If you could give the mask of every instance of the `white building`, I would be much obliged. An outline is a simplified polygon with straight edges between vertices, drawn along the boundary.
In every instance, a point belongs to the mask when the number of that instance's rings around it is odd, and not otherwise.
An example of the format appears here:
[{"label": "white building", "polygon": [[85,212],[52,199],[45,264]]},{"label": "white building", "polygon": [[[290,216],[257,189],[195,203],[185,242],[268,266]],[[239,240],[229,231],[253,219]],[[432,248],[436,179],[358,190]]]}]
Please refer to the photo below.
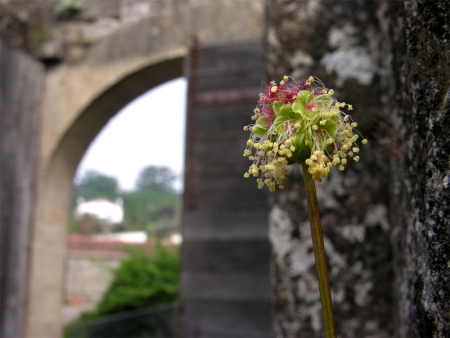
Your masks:
[{"label": "white building", "polygon": [[89,215],[94,217],[98,219],[102,224],[108,225],[119,224],[123,222],[124,216],[123,201],[121,198],[117,198],[115,202],[110,201],[102,198],[86,201],[82,198],[78,198],[77,202],[77,206],[75,210],[75,217],[78,221],[85,215]]}]

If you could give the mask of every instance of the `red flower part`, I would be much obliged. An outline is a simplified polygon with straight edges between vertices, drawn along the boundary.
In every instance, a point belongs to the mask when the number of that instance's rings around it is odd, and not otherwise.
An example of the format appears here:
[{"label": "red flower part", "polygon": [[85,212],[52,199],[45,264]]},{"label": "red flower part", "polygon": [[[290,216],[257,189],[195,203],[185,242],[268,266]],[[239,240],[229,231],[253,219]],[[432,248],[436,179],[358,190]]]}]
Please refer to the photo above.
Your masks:
[{"label": "red flower part", "polygon": [[307,82],[306,80],[302,80],[298,86],[298,91],[303,90],[311,90],[311,86],[306,83]]},{"label": "red flower part", "polygon": [[305,108],[308,110],[312,110],[313,108],[317,108],[315,104],[311,102],[309,102],[307,103]]},{"label": "red flower part", "polygon": [[276,85],[271,83],[265,87],[265,94],[264,96],[268,98],[272,104],[276,99],[277,101],[277,91],[272,91],[272,88],[275,87],[276,87]]},{"label": "red flower part", "polygon": [[270,126],[272,125],[274,118],[275,114],[273,110],[270,106],[266,106],[264,110],[262,112],[261,116],[268,121],[267,125]]},{"label": "red flower part", "polygon": [[277,100],[283,102],[283,104],[293,103],[297,94],[299,90],[298,86],[289,83],[285,83],[285,84],[279,86],[278,89],[278,95]]},{"label": "red flower part", "polygon": [[315,96],[319,96],[324,94],[323,93],[321,89],[319,88],[315,88],[313,91],[313,95]]},{"label": "red flower part", "polygon": [[258,108],[260,109],[260,116],[264,118],[270,122],[270,126],[272,124],[274,116],[274,112],[272,107],[272,103],[268,97],[264,95],[265,96],[262,96],[258,104]]}]

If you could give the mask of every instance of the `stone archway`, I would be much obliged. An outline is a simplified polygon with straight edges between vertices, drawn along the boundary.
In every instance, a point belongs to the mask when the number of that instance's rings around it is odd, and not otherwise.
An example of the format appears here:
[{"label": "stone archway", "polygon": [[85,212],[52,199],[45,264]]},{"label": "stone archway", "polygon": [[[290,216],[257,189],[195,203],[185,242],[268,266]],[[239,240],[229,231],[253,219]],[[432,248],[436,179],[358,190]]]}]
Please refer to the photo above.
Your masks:
[{"label": "stone archway", "polygon": [[72,187],[72,180],[79,162],[92,141],[109,120],[114,115],[129,102],[142,93],[158,85],[176,78],[182,76],[183,57],[164,61],[147,67],[125,78],[106,91],[91,103],[75,121],[63,136],[58,146],[53,153],[45,170],[38,183],[38,194],[32,253],[32,267],[30,279],[29,316],[28,329],[33,328],[38,331],[29,331],[29,336],[37,336],[37,332],[45,332],[50,337],[56,336],[54,332],[49,331],[55,322],[55,315],[59,312],[54,307],[62,303],[61,293],[54,291],[61,288],[63,281],[63,271],[65,251],[65,220],[69,206],[69,198]]},{"label": "stone archway", "polygon": [[77,166],[90,143],[111,117],[130,101],[149,89],[170,80],[183,75],[183,63],[192,35],[197,36],[202,43],[226,43],[260,39],[262,35],[262,7],[258,1],[231,4],[227,1],[218,1],[207,6],[188,2],[181,6],[173,6],[172,10],[144,18],[133,24],[126,26],[98,42],[87,50],[82,60],[75,63],[67,63],[50,70],[46,78],[46,93],[43,101],[39,142],[35,213],[30,250],[28,304],[25,333],[26,337],[59,337],[62,325],[61,320],[62,288],[66,230],[65,225],[73,176]]}]

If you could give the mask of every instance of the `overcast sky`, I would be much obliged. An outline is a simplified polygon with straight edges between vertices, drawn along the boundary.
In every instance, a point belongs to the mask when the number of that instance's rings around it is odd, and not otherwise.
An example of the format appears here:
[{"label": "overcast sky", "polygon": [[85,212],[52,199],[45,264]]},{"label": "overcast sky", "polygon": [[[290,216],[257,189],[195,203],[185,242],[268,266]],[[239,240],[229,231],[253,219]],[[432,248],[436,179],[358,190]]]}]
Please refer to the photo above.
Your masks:
[{"label": "overcast sky", "polygon": [[[161,85],[137,98],[120,111],[104,128],[92,143],[79,165],[75,179],[79,180],[86,171],[94,170],[109,176],[117,177],[121,190],[131,190],[134,186],[136,177],[143,168],[150,165],[163,165],[172,168],[176,174],[180,175],[180,179],[177,183],[177,188],[181,189],[181,178],[184,168],[184,149],[185,127],[186,97],[186,81],[183,77]],[[168,105],[171,110],[166,110]]]}]

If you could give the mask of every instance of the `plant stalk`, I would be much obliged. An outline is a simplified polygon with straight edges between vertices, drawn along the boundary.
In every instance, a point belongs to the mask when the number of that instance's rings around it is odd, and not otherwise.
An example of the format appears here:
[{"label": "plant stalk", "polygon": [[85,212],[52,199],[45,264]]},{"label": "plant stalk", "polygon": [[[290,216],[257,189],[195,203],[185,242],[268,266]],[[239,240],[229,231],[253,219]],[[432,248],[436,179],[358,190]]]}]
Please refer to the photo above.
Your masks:
[{"label": "plant stalk", "polygon": [[336,338],[336,332],[329,279],[323,237],[316,191],[314,180],[309,172],[306,163],[303,163],[302,165],[306,190],[308,210],[309,214],[312,238],[319,286],[325,333],[326,338]]}]

